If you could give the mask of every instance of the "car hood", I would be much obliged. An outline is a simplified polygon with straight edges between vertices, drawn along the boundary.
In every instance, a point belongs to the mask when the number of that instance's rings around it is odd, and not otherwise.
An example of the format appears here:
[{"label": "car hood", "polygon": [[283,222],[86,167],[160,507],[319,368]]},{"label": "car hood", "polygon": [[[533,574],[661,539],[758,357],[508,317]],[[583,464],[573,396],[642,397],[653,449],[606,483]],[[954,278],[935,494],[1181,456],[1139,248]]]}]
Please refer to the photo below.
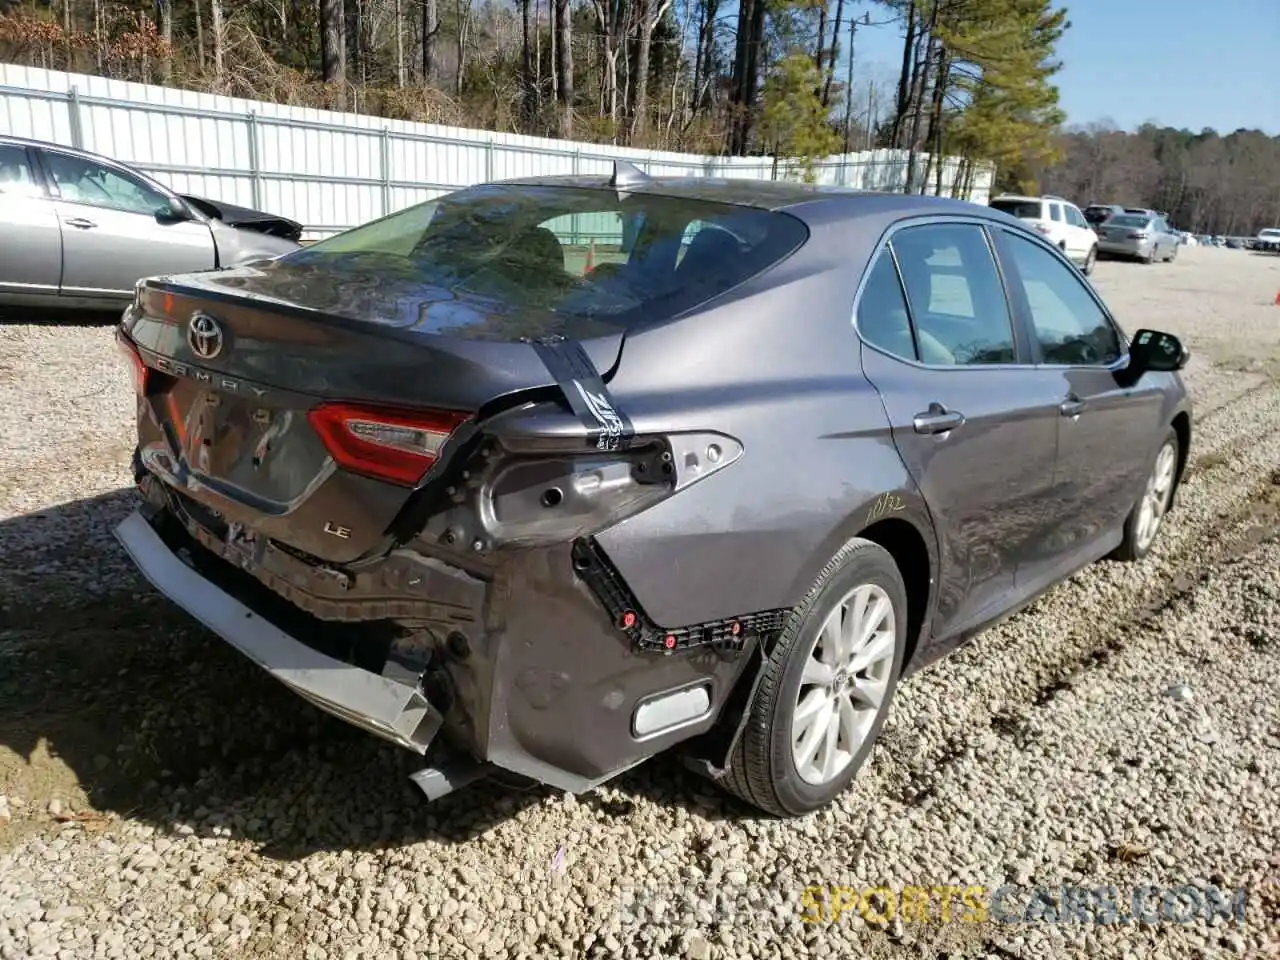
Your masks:
[{"label": "car hood", "polygon": [[296,242],[300,239],[304,227],[299,222],[283,217],[248,208],[190,195],[182,195],[182,198],[204,214],[225,224],[236,228],[262,233]]}]

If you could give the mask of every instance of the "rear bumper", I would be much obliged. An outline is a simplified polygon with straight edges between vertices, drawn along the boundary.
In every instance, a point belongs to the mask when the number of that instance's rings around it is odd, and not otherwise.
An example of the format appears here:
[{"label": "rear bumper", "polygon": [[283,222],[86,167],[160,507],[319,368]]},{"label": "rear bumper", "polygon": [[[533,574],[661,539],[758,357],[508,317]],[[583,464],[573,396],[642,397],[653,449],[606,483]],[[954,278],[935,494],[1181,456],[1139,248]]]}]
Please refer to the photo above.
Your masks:
[{"label": "rear bumper", "polygon": [[326,655],[294,639],[182,562],[140,512],[135,512],[118,525],[114,533],[141,572],[161,593],[296,693],[321,708],[365,730],[419,753],[425,753],[442,726],[443,718],[416,687],[374,674]]},{"label": "rear bumper", "polygon": [[572,792],[588,790],[652,756],[713,729],[729,695],[752,661],[754,638],[733,654],[700,647],[664,655],[632,648],[601,605],[576,578],[568,545],[551,551],[524,551],[508,559],[477,620],[456,623],[465,650],[460,654],[447,643],[432,650],[427,673],[395,670],[371,629],[384,622],[371,619],[319,619],[267,585],[279,586],[278,577],[261,581],[191,535],[171,511],[150,502],[116,527],[115,534],[143,575],[166,597],[306,700],[357,727],[419,754],[464,750],[471,760]]},{"label": "rear bumper", "polygon": [[1151,252],[1153,245],[1152,241],[1143,242],[1101,239],[1097,242],[1099,252],[1120,256],[1137,257],[1145,257]]}]

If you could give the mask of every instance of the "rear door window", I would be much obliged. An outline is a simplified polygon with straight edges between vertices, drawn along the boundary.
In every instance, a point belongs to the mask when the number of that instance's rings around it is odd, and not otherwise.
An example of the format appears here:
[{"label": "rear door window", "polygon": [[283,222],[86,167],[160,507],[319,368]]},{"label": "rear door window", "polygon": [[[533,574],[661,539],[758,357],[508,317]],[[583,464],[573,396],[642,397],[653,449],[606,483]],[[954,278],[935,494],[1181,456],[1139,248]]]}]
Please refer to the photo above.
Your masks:
[{"label": "rear door window", "polygon": [[997,267],[983,228],[968,224],[931,224],[901,229],[892,239],[916,332],[921,344],[921,358],[925,357],[924,343],[937,344],[932,362],[943,365],[969,365],[1013,363],[1017,358],[1011,315]]},{"label": "rear door window", "polygon": [[1055,203],[1051,203],[1047,205],[1049,209],[1051,219],[1056,222],[1063,222],[1063,217],[1061,205]]}]

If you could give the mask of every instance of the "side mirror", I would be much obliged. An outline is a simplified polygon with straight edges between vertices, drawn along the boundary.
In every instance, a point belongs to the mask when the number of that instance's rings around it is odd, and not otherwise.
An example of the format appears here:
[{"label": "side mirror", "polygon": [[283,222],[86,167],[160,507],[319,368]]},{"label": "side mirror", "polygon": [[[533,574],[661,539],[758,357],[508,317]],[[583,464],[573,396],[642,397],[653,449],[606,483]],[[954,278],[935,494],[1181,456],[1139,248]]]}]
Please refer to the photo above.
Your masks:
[{"label": "side mirror", "polygon": [[1147,329],[1140,329],[1135,334],[1129,346],[1129,364],[1125,372],[1130,382],[1135,382],[1144,372],[1174,372],[1185,368],[1191,354],[1176,336],[1168,333]]},{"label": "side mirror", "polygon": [[171,224],[190,221],[194,219],[188,208],[180,201],[171,199],[166,205],[156,209],[155,218],[160,224]]}]

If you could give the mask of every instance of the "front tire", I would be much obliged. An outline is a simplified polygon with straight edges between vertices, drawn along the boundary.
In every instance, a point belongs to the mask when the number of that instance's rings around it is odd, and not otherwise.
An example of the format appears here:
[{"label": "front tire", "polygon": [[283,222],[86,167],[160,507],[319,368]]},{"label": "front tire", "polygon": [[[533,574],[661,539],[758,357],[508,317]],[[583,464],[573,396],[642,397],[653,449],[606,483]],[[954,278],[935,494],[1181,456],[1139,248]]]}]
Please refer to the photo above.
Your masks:
[{"label": "front tire", "polygon": [[1150,553],[1172,501],[1177,481],[1177,467],[1179,452],[1179,441],[1176,431],[1170,428],[1158,451],[1143,491],[1125,523],[1122,542],[1113,555],[1116,559],[1126,562],[1140,561]]},{"label": "front tire", "polygon": [[1082,272],[1086,277],[1093,273],[1097,258],[1097,246],[1093,244],[1090,248],[1082,268]]},{"label": "front tire", "polygon": [[907,633],[907,601],[905,585],[893,558],[883,547],[866,540],[852,539],[828,563],[799,607],[793,612],[764,665],[764,673],[748,710],[747,720],[722,784],[732,794],[778,817],[800,816],[825,807],[849,786],[869,754],[885,720],[901,671]]}]

